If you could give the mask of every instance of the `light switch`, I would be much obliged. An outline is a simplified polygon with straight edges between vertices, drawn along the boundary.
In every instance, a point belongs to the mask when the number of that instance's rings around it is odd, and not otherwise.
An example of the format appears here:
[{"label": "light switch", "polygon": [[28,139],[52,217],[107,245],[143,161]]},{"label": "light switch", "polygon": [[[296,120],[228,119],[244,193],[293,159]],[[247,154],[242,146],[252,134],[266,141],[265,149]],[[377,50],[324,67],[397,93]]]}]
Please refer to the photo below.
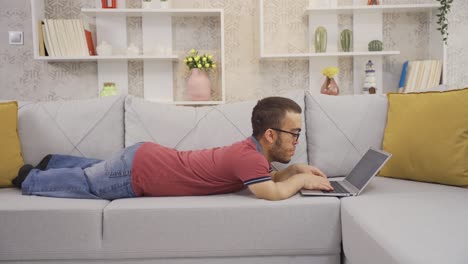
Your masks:
[{"label": "light switch", "polygon": [[23,32],[21,31],[9,31],[9,44],[14,45],[23,45]]}]

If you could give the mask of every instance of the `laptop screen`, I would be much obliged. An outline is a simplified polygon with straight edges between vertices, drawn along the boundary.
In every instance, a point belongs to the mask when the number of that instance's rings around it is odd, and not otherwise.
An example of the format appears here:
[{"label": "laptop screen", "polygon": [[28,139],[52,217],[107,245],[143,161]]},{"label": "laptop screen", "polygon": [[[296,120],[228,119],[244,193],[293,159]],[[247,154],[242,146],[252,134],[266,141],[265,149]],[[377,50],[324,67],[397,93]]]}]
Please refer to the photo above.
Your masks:
[{"label": "laptop screen", "polygon": [[345,180],[346,180],[353,185],[359,190],[364,187],[368,180],[373,176],[389,156],[385,154],[371,149],[369,149],[362,158],[348,175]]}]

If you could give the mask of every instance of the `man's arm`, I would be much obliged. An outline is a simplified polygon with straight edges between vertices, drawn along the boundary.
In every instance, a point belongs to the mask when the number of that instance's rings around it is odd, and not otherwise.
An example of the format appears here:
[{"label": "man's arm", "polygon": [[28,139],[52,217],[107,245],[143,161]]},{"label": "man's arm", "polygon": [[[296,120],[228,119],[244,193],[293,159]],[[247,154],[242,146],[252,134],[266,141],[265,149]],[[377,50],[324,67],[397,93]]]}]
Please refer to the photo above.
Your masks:
[{"label": "man's arm", "polygon": [[301,174],[296,174],[283,181],[279,182],[272,181],[267,181],[249,185],[249,189],[254,193],[257,198],[269,200],[281,200],[286,199],[292,196],[297,193],[300,189],[304,188],[308,189],[327,190],[332,190],[330,183],[326,177],[323,177],[306,173],[299,173]]},{"label": "man's arm", "polygon": [[281,182],[296,174],[305,173],[311,174],[327,178],[327,177],[322,171],[317,168],[316,167],[305,164],[293,164],[282,170],[276,171],[271,172],[270,174],[274,182]]}]

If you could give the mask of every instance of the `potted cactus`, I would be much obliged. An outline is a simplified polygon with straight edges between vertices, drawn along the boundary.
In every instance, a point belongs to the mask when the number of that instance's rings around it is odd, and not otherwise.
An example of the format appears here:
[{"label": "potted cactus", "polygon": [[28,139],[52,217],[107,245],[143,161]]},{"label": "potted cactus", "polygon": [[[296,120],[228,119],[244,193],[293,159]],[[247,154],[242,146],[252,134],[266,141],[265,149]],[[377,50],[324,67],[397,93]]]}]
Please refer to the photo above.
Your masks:
[{"label": "potted cactus", "polygon": [[315,52],[317,53],[321,53],[326,52],[327,44],[327,29],[322,26],[320,26],[316,28],[314,37],[315,37],[314,41],[315,45]]},{"label": "potted cactus", "polygon": [[383,42],[379,40],[373,40],[368,43],[368,50],[371,51],[382,51],[383,49]]},{"label": "potted cactus", "polygon": [[352,35],[352,31],[348,29],[346,29],[342,31],[340,35],[341,49],[342,47],[343,52],[349,52],[351,51]]}]

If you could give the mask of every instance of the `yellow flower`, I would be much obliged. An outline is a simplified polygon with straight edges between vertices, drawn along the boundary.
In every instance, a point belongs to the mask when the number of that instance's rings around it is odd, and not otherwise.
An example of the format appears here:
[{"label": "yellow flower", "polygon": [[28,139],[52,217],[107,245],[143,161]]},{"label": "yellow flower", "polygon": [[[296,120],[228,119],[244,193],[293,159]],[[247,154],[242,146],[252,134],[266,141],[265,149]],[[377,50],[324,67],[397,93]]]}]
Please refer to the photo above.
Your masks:
[{"label": "yellow flower", "polygon": [[202,64],[197,64],[198,69],[199,68],[202,68]]},{"label": "yellow flower", "polygon": [[207,60],[206,56],[205,58],[204,56],[202,59],[203,62],[206,62]]},{"label": "yellow flower", "polygon": [[322,70],[322,74],[327,77],[330,78],[334,78],[335,75],[339,73],[339,69],[337,67],[333,67],[329,66],[331,67],[327,67]]},{"label": "yellow flower", "polygon": [[195,49],[192,49],[191,48],[190,53],[195,54],[196,52],[196,50]]},{"label": "yellow flower", "polygon": [[196,56],[195,59],[195,61],[199,61],[200,57],[198,56]]},{"label": "yellow flower", "polygon": [[215,69],[216,68],[216,64],[212,64],[212,68]]},{"label": "yellow flower", "polygon": [[212,59],[212,55],[210,55],[207,57],[211,60]]},{"label": "yellow flower", "polygon": [[210,66],[209,62],[208,64],[207,62],[205,65],[205,68],[209,68]]},{"label": "yellow flower", "polygon": [[194,60],[191,58],[189,58],[188,61],[191,62]]}]

